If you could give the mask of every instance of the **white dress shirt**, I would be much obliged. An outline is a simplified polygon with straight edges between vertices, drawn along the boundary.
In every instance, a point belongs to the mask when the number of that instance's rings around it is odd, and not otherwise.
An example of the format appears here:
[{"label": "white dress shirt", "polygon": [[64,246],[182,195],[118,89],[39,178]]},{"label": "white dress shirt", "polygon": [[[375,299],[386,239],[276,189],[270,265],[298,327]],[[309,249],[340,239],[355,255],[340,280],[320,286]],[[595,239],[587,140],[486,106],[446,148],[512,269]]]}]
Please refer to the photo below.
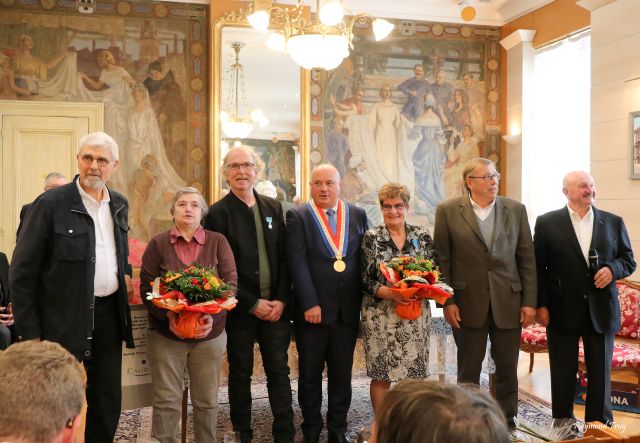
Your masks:
[{"label": "white dress shirt", "polygon": [[114,293],[118,290],[118,281],[117,274],[118,270],[114,232],[114,225],[109,205],[110,201],[110,197],[107,187],[103,188],[103,198],[101,202],[97,201],[83,190],[79,183],[79,178],[76,182],[83,203],[88,213],[93,220],[95,231],[95,263],[94,286],[94,295],[97,297],[102,297],[110,295]]},{"label": "white dress shirt", "polygon": [[583,218],[568,205],[567,206],[573,228],[579,243],[584,257],[587,264],[589,263],[589,251],[591,243],[593,231],[593,212],[591,206],[590,206],[588,211]]},{"label": "white dress shirt", "polygon": [[496,200],[494,198],[494,201],[489,205],[485,208],[482,208],[469,196],[473,211],[478,218],[483,221],[491,214],[491,212],[495,205]]}]

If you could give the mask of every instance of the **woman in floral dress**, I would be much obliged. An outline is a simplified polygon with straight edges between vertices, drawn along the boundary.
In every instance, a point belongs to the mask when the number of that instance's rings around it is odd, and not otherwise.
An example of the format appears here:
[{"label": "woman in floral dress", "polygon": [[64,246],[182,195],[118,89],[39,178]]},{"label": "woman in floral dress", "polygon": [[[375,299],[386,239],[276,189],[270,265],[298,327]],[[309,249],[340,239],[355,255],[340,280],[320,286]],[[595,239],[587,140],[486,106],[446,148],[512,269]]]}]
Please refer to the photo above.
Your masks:
[{"label": "woman in floral dress", "polygon": [[386,286],[386,281],[379,268],[380,263],[402,255],[420,256],[435,260],[435,253],[431,236],[426,228],[407,224],[406,217],[409,206],[410,195],[407,187],[397,183],[388,183],[383,186],[378,193],[384,224],[368,231],[363,238],[362,251],[364,297],[361,312],[367,372],[371,380],[370,393],[374,414],[393,382],[405,379],[422,379],[427,377],[429,349],[429,334],[430,310],[428,300],[424,302],[421,316],[414,320],[406,320],[399,317],[395,311],[396,304],[406,304],[408,299],[404,299]]}]

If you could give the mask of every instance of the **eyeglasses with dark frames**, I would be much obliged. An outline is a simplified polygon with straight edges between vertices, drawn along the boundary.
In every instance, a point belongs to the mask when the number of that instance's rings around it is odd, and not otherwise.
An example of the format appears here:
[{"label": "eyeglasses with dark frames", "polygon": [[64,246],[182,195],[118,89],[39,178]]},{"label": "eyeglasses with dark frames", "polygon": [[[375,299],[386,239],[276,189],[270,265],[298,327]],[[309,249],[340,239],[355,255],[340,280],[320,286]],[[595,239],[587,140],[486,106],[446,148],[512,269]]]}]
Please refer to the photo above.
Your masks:
[{"label": "eyeglasses with dark frames", "polygon": [[232,163],[227,165],[225,169],[236,171],[242,169],[240,168],[244,168],[244,170],[251,170],[255,167],[255,163],[249,162],[245,162],[243,163]]},{"label": "eyeglasses with dark frames", "polygon": [[111,160],[108,159],[103,157],[99,157],[95,158],[90,154],[83,154],[80,158],[85,165],[89,166],[93,165],[94,161],[96,161],[99,167],[104,167],[110,164]]},{"label": "eyeglasses with dark frames", "polygon": [[401,203],[398,204],[391,205],[387,204],[382,204],[381,206],[382,210],[386,212],[390,212],[393,208],[397,211],[401,211],[405,209],[407,204]]},{"label": "eyeglasses with dark frames", "polygon": [[481,179],[485,182],[487,183],[493,180],[499,181],[502,174],[498,173],[494,173],[496,174],[485,174],[481,176],[467,176],[468,178],[477,179]]}]

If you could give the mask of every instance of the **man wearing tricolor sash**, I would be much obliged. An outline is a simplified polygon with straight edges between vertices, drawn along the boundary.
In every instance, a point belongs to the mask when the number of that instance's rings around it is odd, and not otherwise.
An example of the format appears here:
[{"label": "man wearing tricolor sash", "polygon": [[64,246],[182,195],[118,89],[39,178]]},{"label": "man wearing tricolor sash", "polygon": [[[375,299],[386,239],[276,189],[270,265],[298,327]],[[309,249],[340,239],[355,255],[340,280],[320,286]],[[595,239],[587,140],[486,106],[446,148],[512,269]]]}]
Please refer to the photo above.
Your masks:
[{"label": "man wearing tricolor sash", "polygon": [[340,187],[340,176],[335,167],[328,164],[321,164],[313,170],[310,184],[312,200],[306,204],[292,209],[287,213],[286,236],[288,262],[295,296],[294,320],[299,360],[299,402],[303,416],[302,429],[305,443],[318,442],[324,423],[321,415],[322,391],[322,373],[326,363],[328,370],[328,408],[327,417],[328,439],[330,443],[351,442],[347,435],[347,414],[351,400],[351,371],[359,321],[359,313],[362,297],[360,278],[360,250],[362,238],[368,227],[366,213],[362,209],[344,202],[338,198]]}]

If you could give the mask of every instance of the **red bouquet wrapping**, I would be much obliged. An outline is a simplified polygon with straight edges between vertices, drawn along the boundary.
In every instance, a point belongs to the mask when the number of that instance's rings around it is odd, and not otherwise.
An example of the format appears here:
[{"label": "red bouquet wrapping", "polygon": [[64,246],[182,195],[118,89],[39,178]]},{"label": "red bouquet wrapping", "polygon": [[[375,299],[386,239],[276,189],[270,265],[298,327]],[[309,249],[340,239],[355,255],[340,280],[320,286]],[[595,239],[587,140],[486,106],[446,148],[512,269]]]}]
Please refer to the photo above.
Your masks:
[{"label": "red bouquet wrapping", "polygon": [[234,288],[222,281],[215,273],[214,268],[206,268],[195,264],[181,271],[168,271],[163,278],[157,277],[153,284],[153,293],[147,293],[147,298],[157,307],[175,312],[179,315],[176,327],[184,338],[194,338],[198,321],[202,313],[211,314],[216,314],[224,310],[231,310],[236,306],[237,300],[233,295]]},{"label": "red bouquet wrapping", "polygon": [[380,264],[380,269],[383,275],[391,285],[390,289],[408,299],[414,297],[419,299],[404,305],[396,304],[396,314],[403,319],[414,320],[420,317],[422,310],[422,299],[426,298],[435,300],[438,304],[442,304],[453,295],[453,289],[445,283],[440,281],[440,274],[433,261],[422,257],[400,256]]}]

